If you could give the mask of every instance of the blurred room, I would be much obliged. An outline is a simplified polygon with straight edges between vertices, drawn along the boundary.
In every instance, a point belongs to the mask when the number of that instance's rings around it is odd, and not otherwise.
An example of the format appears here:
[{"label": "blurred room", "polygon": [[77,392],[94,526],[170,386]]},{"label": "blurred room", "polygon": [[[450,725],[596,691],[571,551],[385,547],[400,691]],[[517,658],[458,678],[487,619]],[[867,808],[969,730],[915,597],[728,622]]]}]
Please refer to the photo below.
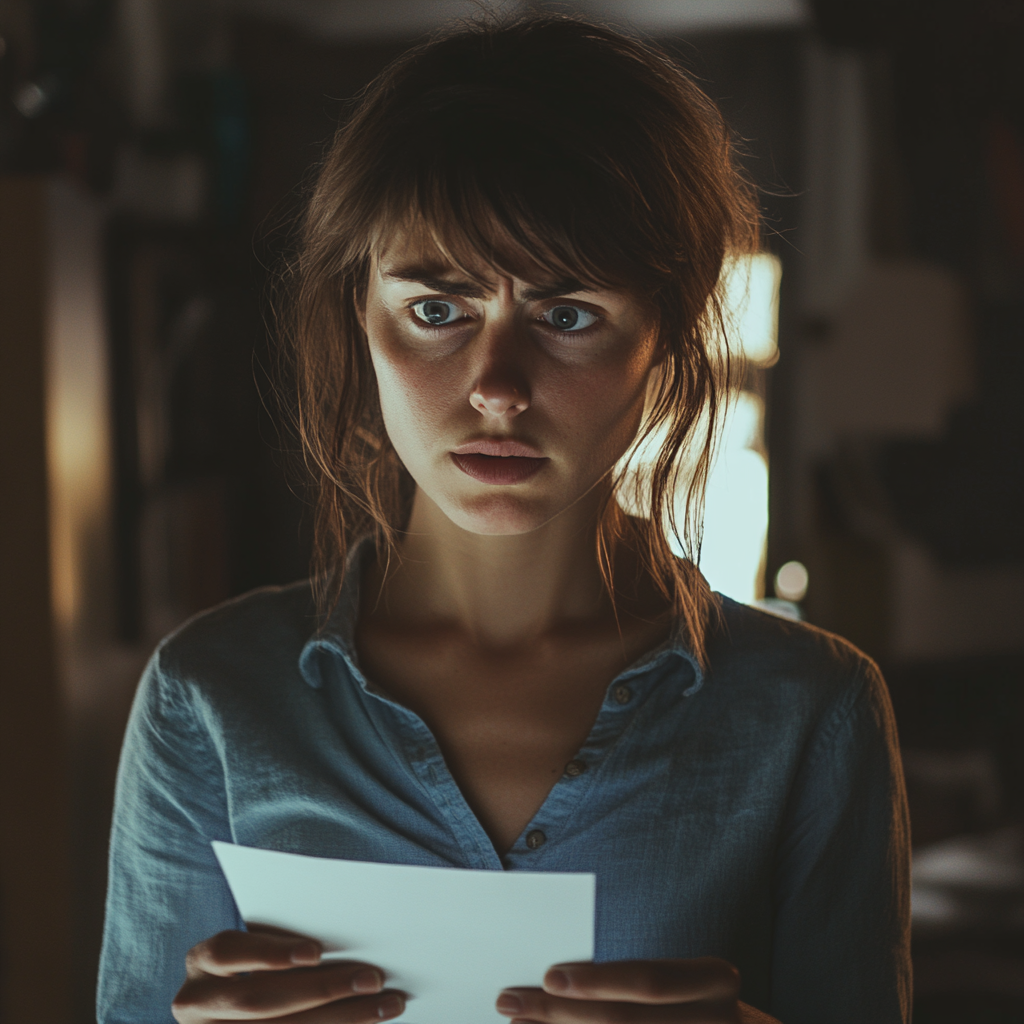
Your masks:
[{"label": "blurred room", "polygon": [[[0,0],[0,836],[0,1023],[79,1024],[90,1021],[103,911],[106,847],[118,750],[135,683],[157,640],[197,611],[255,587],[306,576],[310,530],[294,438],[281,427],[280,396],[287,393],[273,342],[273,282],[320,154],[353,97],[390,60],[449,18],[497,4],[441,0]],[[654,37],[698,77],[741,139],[746,169],[763,194],[765,253],[734,267],[736,335],[747,359],[709,489],[703,568],[716,590],[846,636],[880,663],[890,686],[903,750],[914,841],[915,1024],[1024,1022],[1024,279],[1024,4],[1019,0],[581,0],[532,6],[581,11]]]}]

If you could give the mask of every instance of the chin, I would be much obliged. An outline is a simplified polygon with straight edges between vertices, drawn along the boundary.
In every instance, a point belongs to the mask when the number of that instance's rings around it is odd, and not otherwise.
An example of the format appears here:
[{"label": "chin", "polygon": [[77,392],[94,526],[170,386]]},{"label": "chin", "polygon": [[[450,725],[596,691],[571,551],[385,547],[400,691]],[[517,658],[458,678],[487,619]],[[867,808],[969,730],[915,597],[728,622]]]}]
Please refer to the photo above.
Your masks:
[{"label": "chin", "polygon": [[489,536],[515,536],[529,533],[540,528],[552,519],[558,510],[549,508],[546,503],[506,493],[451,500],[441,503],[440,508],[455,525],[470,533]]}]

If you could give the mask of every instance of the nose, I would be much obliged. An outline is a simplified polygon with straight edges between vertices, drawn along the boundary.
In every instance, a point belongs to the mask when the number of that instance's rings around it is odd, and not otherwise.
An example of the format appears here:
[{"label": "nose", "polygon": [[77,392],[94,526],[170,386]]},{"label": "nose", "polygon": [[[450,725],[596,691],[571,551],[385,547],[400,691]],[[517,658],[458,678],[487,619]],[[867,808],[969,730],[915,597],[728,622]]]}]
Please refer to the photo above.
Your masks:
[{"label": "nose", "polygon": [[470,403],[475,410],[486,416],[513,418],[527,409],[531,403],[529,382],[518,357],[521,347],[509,326],[486,332],[491,336],[479,338],[484,355],[470,394]]},{"label": "nose", "polygon": [[480,413],[496,416],[515,417],[529,407],[529,396],[517,386],[489,379],[479,383],[470,396],[470,404]]}]

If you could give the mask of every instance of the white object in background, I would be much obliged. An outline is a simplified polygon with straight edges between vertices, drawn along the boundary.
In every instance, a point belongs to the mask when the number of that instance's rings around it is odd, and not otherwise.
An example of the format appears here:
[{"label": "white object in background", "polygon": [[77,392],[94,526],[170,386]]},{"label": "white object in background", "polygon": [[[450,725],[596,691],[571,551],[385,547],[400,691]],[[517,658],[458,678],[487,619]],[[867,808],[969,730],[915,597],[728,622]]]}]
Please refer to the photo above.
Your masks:
[{"label": "white object in background", "polygon": [[776,597],[780,599],[796,603],[802,601],[806,595],[809,583],[809,575],[805,566],[800,561],[790,561],[781,566],[776,574],[774,586]]},{"label": "white object in background", "polygon": [[385,970],[386,986],[409,993],[407,1011],[394,1020],[414,1024],[480,1024],[507,1020],[494,1009],[500,990],[510,986],[540,986],[546,969],[556,963],[593,959],[595,875],[584,873],[507,872],[383,864],[310,857],[214,842],[213,846],[244,921],[271,925],[318,939],[333,959],[355,959],[371,963]]},{"label": "white object in background", "polygon": [[961,835],[937,842],[916,850],[913,859],[913,878],[915,884],[962,886],[993,890],[1024,891],[1024,830],[1019,826],[1007,826],[991,832],[977,835]]},{"label": "white object in background", "polygon": [[752,606],[775,616],[793,621],[803,621],[803,615],[800,606],[796,603],[775,597],[766,597],[749,602]]},{"label": "white object in background", "polygon": [[1024,828],[1015,825],[980,834],[959,835],[916,849],[913,855],[911,912],[915,928],[940,929],[971,927],[1000,931],[1019,928],[1024,916]]}]

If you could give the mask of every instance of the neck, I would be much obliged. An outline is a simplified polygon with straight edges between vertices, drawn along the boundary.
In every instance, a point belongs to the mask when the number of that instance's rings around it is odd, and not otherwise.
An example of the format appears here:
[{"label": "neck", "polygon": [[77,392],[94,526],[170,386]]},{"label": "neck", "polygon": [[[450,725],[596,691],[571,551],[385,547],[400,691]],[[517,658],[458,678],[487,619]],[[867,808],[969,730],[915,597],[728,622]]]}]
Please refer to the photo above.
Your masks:
[{"label": "neck", "polygon": [[594,493],[537,530],[522,535],[492,536],[469,533],[452,523],[422,491],[417,491],[409,526],[400,543],[397,562],[385,576],[379,568],[366,591],[370,601],[379,586],[386,615],[408,622],[446,621],[459,627],[480,644],[507,646],[528,641],[571,622],[582,623],[610,615],[611,609],[596,557],[596,530],[602,494]]}]

